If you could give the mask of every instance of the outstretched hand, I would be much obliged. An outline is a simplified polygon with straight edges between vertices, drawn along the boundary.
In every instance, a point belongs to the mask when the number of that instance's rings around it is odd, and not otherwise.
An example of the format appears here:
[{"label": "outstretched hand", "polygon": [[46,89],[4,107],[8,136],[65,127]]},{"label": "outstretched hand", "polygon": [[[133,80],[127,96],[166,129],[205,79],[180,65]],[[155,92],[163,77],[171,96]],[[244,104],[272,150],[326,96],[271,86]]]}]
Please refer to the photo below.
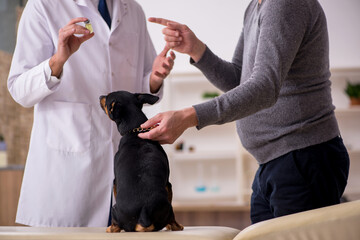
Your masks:
[{"label": "outstretched hand", "polygon": [[167,56],[167,52],[168,53],[170,49],[166,45],[162,52],[158,55],[154,61],[152,71],[150,78],[150,87],[151,93],[157,93],[159,89],[163,83],[164,79],[169,75],[174,65],[174,61],[176,57],[175,53],[171,50],[169,56]]},{"label": "outstretched hand", "polygon": [[195,109],[192,107],[177,111],[171,111],[158,114],[141,125],[142,128],[149,128],[156,125],[158,126],[147,132],[138,134],[139,137],[145,139],[149,139],[157,141],[161,144],[170,144],[174,143],[177,138],[182,135],[184,131],[188,128],[195,126],[199,123],[198,122]]},{"label": "outstretched hand", "polygon": [[163,30],[164,38],[167,44],[167,47],[181,53],[188,54],[196,62],[200,59],[205,51],[206,47],[204,43],[200,41],[192,31],[192,30],[185,25],[167,19],[150,17],[148,21],[162,25],[166,26]]}]

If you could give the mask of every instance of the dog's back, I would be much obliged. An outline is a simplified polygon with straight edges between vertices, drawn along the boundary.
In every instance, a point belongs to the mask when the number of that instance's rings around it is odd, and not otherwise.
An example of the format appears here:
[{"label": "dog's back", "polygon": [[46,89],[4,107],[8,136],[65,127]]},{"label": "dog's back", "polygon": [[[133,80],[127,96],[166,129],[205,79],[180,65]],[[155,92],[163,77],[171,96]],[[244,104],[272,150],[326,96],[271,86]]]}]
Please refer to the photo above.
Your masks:
[{"label": "dog's back", "polygon": [[123,230],[128,231],[156,231],[166,227],[172,230],[182,230],[184,227],[176,222],[171,204],[172,198],[172,192],[171,185],[169,181],[169,165],[167,155],[159,143],[150,140],[146,140],[139,138],[134,130],[147,120],[146,116],[141,109],[144,103],[154,104],[159,98],[148,94],[133,94],[123,91],[119,91],[100,97],[100,105],[111,120],[115,122],[122,137],[119,147],[114,159],[114,165],[116,196],[116,203],[112,209],[112,224],[107,231],[111,232],[115,232]]}]

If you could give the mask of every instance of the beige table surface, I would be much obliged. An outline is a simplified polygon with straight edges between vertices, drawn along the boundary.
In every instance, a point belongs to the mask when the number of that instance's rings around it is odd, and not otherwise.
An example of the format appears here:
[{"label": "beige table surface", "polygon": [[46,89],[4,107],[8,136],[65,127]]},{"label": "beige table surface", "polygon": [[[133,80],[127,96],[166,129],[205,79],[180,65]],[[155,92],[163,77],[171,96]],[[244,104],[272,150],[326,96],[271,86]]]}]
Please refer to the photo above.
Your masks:
[{"label": "beige table surface", "polygon": [[27,227],[0,227],[0,239],[13,240],[33,240],[37,239],[42,240],[58,240],[62,239],[67,240],[84,240],[82,239],[99,240],[118,239],[135,240],[139,239],[144,240],[187,240],[231,240],[241,231],[233,228],[223,227],[187,227],[182,231],[173,232],[164,230],[159,232],[139,233],[124,232],[118,233],[105,233],[106,228],[49,228]]}]

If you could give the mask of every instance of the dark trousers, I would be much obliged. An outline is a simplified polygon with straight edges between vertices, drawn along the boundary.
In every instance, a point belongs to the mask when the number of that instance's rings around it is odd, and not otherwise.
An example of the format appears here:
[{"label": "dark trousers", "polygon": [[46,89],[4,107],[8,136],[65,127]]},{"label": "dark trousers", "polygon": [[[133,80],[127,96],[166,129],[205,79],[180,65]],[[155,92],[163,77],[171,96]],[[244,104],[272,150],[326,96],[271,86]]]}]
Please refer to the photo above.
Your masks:
[{"label": "dark trousers", "polygon": [[256,173],[252,186],[253,192],[251,198],[251,222],[255,223],[277,217],[331,205],[338,204],[346,186],[349,170],[349,157],[341,137],[337,137],[327,142],[293,151],[264,164],[260,165]]}]

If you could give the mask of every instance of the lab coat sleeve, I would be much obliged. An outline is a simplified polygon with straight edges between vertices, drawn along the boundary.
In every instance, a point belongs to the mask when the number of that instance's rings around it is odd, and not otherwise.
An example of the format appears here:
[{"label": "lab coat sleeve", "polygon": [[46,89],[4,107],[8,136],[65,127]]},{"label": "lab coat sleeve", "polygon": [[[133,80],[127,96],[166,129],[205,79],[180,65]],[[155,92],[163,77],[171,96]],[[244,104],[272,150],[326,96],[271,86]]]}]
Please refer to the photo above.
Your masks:
[{"label": "lab coat sleeve", "polygon": [[25,8],[20,21],[17,38],[17,44],[15,49],[8,80],[8,88],[11,95],[15,101],[25,107],[31,107],[38,103],[47,96],[57,90],[59,84],[51,78],[51,71],[49,65],[49,60],[55,51],[55,47],[49,28],[49,24],[42,13],[44,11],[43,6],[39,2],[41,1],[29,1]]}]

